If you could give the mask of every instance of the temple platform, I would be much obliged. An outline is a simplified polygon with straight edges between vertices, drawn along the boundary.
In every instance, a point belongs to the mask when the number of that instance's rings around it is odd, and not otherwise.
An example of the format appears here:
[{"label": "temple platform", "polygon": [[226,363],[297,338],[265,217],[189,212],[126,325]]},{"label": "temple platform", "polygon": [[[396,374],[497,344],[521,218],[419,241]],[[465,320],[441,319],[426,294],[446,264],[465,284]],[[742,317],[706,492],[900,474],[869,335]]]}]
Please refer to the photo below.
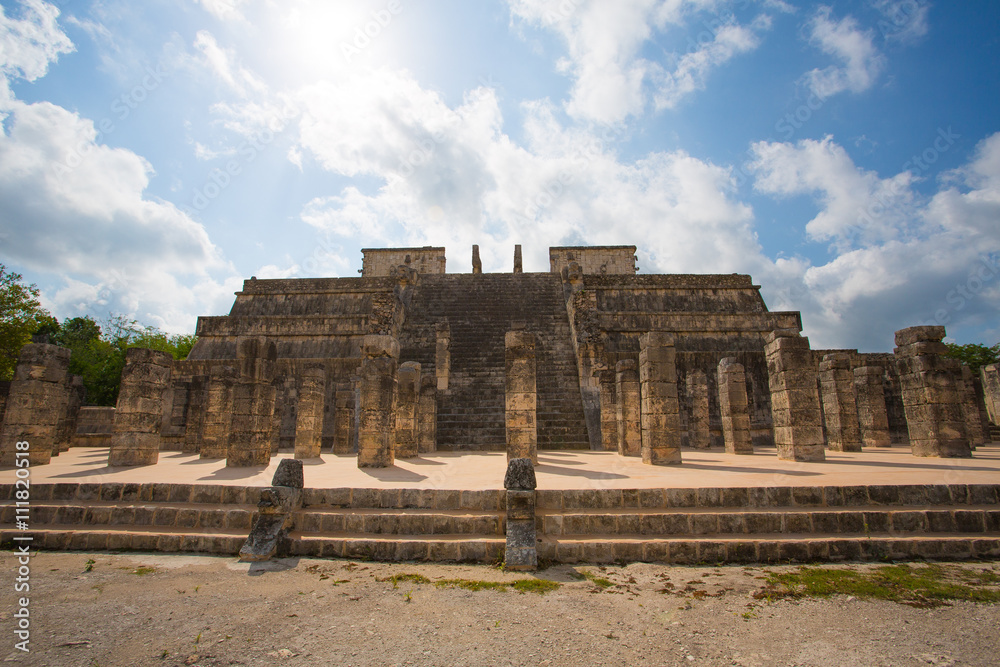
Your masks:
[{"label": "temple platform", "polygon": [[[1000,443],[992,443],[974,450],[972,459],[919,458],[911,455],[909,447],[867,448],[861,452],[827,452],[826,462],[806,463],[779,460],[773,448],[756,448],[754,455],[733,455],[721,449],[683,449],[683,464],[676,466],[645,466],[638,457],[622,457],[616,453],[575,450],[540,451],[536,473],[539,490],[768,487],[810,486],[1000,484]],[[319,459],[304,460],[305,488],[343,488],[484,490],[502,488],[507,459],[504,452],[440,452],[409,459],[397,459],[394,467],[358,469],[355,456],[324,453]],[[157,465],[130,467],[107,467],[108,448],[73,448],[52,459],[49,465],[31,467],[31,484],[86,483],[155,483],[227,485],[249,487],[268,487],[280,459],[292,457],[291,452],[278,453],[267,467],[226,468],[224,459],[200,459],[198,455],[171,451],[161,451]],[[14,468],[0,468],[0,485],[15,482]]]}]

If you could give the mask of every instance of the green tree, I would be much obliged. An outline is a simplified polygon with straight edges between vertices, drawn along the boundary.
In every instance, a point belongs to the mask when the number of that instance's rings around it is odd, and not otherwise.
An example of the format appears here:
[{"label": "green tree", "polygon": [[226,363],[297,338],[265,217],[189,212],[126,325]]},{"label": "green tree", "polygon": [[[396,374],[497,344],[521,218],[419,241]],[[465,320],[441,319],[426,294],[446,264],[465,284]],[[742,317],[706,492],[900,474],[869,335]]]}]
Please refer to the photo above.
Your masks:
[{"label": "green tree", "polygon": [[54,319],[42,308],[38,299],[39,291],[35,284],[26,285],[21,274],[7,271],[6,267],[0,263],[0,380],[12,380],[22,346],[31,341],[31,335],[43,325]]},{"label": "green tree", "polygon": [[972,371],[978,373],[980,367],[996,363],[1000,360],[1000,342],[991,347],[981,344],[973,344],[959,345],[950,343],[946,343],[948,350],[947,356],[954,358],[968,365]]}]

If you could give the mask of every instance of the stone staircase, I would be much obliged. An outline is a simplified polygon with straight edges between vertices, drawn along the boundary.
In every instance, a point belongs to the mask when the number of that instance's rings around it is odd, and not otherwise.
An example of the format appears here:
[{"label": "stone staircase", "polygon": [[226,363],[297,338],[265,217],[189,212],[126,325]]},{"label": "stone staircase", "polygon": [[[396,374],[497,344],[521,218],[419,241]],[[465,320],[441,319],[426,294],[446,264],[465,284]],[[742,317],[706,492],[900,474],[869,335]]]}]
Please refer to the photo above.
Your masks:
[{"label": "stone staircase", "polygon": [[987,433],[987,441],[993,443],[1000,442],[1000,425],[996,425],[991,423],[989,425],[989,429]]},{"label": "stone staircase", "polygon": [[[633,562],[698,563],[1000,558],[1000,484],[951,485],[670,489],[539,490],[537,498],[538,555],[542,562]],[[105,483],[32,485],[30,531],[16,531],[12,485],[0,485],[4,528],[0,533],[0,543],[8,547],[16,536],[33,535],[32,547],[57,550],[195,552],[236,555],[247,537],[261,489],[218,485]],[[502,559],[505,537],[505,494],[502,490],[366,489],[304,489],[303,508],[294,514],[294,528],[282,548],[288,555],[396,561],[419,560],[491,563]]]},{"label": "stone staircase", "polygon": [[551,274],[453,274],[445,276],[422,275],[415,288],[401,334],[401,361],[420,361],[424,372],[435,372],[435,323],[447,319],[451,330],[449,391],[438,393],[438,448],[442,450],[503,450],[505,446],[504,389],[505,334],[514,322],[524,322],[528,330],[537,334],[538,445],[539,449],[590,449],[580,395],[578,374],[560,278]]}]

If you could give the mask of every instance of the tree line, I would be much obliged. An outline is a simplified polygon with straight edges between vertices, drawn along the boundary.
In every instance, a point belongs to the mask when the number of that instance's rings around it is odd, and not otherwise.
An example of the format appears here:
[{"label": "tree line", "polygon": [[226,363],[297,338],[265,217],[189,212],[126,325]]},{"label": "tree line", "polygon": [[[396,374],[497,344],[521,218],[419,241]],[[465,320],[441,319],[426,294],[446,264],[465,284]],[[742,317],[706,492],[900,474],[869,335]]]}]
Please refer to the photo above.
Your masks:
[{"label": "tree line", "polygon": [[99,321],[88,316],[68,318],[61,322],[42,307],[38,299],[39,291],[35,284],[25,284],[20,274],[9,271],[0,263],[0,381],[13,379],[21,348],[36,335],[46,335],[49,342],[72,350],[69,372],[82,376],[87,391],[86,400],[87,405],[112,406],[116,404],[127,349],[133,347],[149,348],[169,353],[176,359],[185,359],[196,341],[195,334],[172,335],[120,314],[111,314]]}]

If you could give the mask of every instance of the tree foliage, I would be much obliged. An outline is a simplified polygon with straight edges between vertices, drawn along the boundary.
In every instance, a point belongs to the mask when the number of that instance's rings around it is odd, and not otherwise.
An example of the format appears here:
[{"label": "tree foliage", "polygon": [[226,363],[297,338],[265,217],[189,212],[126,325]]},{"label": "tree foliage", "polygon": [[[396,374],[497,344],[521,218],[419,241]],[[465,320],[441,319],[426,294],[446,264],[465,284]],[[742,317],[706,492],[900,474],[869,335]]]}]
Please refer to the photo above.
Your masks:
[{"label": "tree foliage", "polygon": [[996,363],[1000,360],[1000,342],[990,347],[980,344],[973,344],[959,345],[950,343],[946,343],[948,350],[947,356],[954,358],[968,365],[972,371],[978,373],[980,367]]},{"label": "tree foliage", "polygon": [[146,327],[133,320],[121,315],[111,315],[100,323],[89,317],[78,317],[65,320],[52,332],[52,322],[43,323],[43,332],[49,333],[51,343],[71,349],[70,373],[82,375],[87,392],[87,403],[91,405],[116,405],[121,375],[124,368],[127,349],[133,347],[149,348],[169,353],[176,359],[185,359],[196,339],[195,335],[169,335],[154,327]]},{"label": "tree foliage", "polygon": [[33,284],[24,284],[21,274],[7,271],[4,265],[0,263],[0,380],[12,380],[22,346],[31,341],[31,335],[42,326],[55,320],[42,308],[38,299],[39,289]]}]

